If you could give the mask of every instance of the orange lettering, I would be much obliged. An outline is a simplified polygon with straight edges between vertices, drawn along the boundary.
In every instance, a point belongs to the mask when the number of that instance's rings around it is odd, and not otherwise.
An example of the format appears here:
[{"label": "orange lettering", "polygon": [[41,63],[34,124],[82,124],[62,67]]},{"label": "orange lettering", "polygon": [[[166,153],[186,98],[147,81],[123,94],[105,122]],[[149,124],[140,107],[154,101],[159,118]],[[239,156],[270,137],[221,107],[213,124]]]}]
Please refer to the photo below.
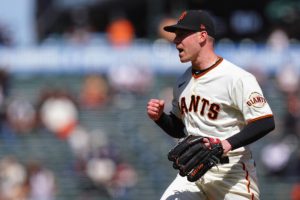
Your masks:
[{"label": "orange lettering", "polygon": [[180,111],[181,109],[181,114],[187,113],[188,111],[185,99],[185,98],[184,96],[181,100]]},{"label": "orange lettering", "polygon": [[197,96],[196,99],[194,94],[193,96],[192,94],[191,99],[189,110],[191,112],[192,111],[197,112],[198,110],[198,106],[200,98],[200,96]]},{"label": "orange lettering", "polygon": [[207,105],[209,105],[209,101],[207,99],[203,98],[202,101],[202,107],[200,113],[202,116],[205,114],[204,112]]},{"label": "orange lettering", "polygon": [[209,118],[213,120],[217,119],[219,111],[220,111],[220,105],[214,103],[212,104],[211,104],[208,115]]}]

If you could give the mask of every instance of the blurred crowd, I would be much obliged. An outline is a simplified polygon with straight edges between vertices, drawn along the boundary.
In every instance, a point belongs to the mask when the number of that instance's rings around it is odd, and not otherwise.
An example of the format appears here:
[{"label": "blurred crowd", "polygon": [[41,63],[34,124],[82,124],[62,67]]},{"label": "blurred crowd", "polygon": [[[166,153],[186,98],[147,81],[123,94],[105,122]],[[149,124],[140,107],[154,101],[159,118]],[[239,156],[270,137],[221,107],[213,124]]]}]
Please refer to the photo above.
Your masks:
[{"label": "blurred crowd", "polygon": [[[134,105],[134,100],[137,97],[146,93],[150,90],[152,82],[152,74],[142,69],[135,68],[128,70],[122,69],[119,71],[111,71],[108,75],[96,74],[91,74],[84,76],[79,90],[74,93],[64,86],[56,87],[52,85],[48,85],[40,90],[34,100],[18,97],[11,95],[10,86],[12,82],[11,76],[3,69],[0,74],[1,100],[0,143],[14,146],[21,136],[40,134],[43,132],[54,135],[58,141],[64,141],[69,148],[73,155],[72,170],[78,179],[85,180],[85,184],[81,185],[83,199],[90,198],[91,191],[98,191],[96,195],[110,199],[128,199],[128,191],[135,186],[138,180],[137,173],[135,167],[124,159],[117,144],[115,144],[107,133],[100,128],[94,129],[82,124],[80,117],[80,112],[87,110],[99,110],[112,106],[122,109],[131,109]],[[54,172],[42,163],[37,160],[28,160],[30,156],[23,161],[19,160],[15,155],[8,155],[0,159],[0,200],[17,200],[21,199],[36,200],[54,200],[57,192],[56,176]],[[130,76],[130,80],[126,79]],[[145,74],[147,77],[143,78]]]}]

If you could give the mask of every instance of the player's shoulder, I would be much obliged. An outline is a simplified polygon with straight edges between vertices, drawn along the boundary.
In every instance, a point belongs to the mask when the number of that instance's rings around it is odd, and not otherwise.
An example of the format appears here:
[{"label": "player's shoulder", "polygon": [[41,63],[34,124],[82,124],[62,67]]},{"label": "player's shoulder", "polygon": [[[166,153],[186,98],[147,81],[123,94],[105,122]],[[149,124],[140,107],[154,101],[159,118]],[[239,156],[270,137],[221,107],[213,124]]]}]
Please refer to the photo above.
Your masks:
[{"label": "player's shoulder", "polygon": [[222,72],[225,75],[230,76],[230,77],[238,79],[244,77],[254,77],[253,74],[252,74],[241,67],[225,59],[224,58],[221,64],[221,67],[219,68]]}]

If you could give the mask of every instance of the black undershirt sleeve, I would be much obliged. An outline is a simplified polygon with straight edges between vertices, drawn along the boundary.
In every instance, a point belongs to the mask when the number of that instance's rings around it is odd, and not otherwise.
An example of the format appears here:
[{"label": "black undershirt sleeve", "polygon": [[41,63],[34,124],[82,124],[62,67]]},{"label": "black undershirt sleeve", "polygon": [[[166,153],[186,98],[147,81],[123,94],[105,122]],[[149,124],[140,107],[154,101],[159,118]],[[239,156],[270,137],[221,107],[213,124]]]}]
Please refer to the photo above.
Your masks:
[{"label": "black undershirt sleeve", "polygon": [[273,130],[274,130],[275,126],[274,119],[273,117],[269,117],[261,119],[250,123],[243,128],[242,131],[228,138],[227,141],[231,144],[232,148],[232,150],[236,149],[240,147],[248,145],[261,138]]},{"label": "black undershirt sleeve", "polygon": [[184,132],[184,128],[185,126],[181,120],[173,114],[171,112],[168,116],[166,113],[163,113],[159,119],[154,122],[161,128],[169,135],[172,137],[177,138],[182,138],[186,136]]}]

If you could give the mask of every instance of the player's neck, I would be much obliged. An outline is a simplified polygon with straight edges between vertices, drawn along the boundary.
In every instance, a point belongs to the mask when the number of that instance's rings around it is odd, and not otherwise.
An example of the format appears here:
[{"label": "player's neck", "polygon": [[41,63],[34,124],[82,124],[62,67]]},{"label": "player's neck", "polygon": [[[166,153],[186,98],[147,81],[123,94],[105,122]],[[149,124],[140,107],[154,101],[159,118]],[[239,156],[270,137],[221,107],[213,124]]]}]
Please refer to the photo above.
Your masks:
[{"label": "player's neck", "polygon": [[192,62],[192,65],[193,69],[204,70],[209,68],[215,64],[220,58],[220,57],[215,54],[210,54],[212,55],[204,56],[199,57],[196,61]]}]

